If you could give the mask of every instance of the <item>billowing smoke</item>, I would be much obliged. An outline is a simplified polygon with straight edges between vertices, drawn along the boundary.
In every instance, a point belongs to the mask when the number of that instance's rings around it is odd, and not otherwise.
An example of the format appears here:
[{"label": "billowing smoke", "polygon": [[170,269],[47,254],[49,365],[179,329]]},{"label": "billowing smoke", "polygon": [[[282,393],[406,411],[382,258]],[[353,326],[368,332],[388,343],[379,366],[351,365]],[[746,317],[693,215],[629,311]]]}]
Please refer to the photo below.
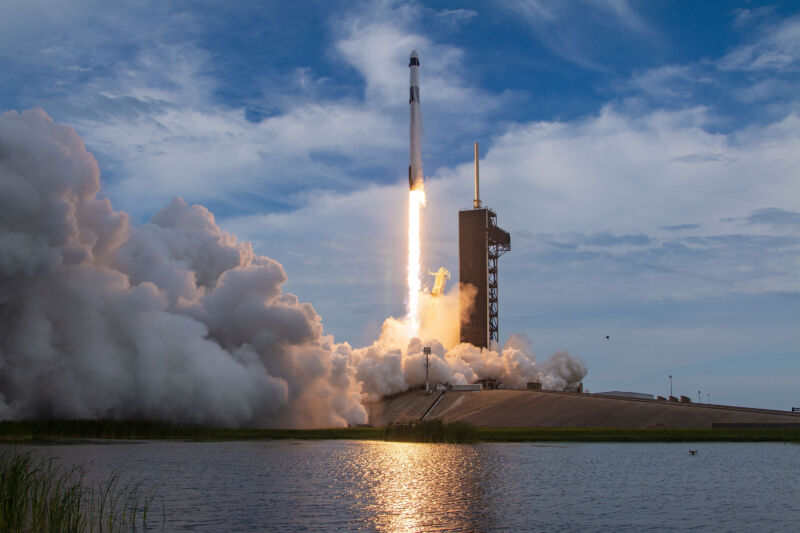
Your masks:
[{"label": "billowing smoke", "polygon": [[[98,166],[72,128],[54,123],[41,109],[6,113],[0,116],[0,419],[138,417],[235,426],[323,427],[367,422],[362,400],[399,392],[424,383],[422,341],[405,337],[406,326],[399,320],[387,318],[379,339],[371,346],[355,349],[324,334],[321,321],[311,305],[280,289],[287,277],[280,263],[254,253],[251,246],[219,228],[209,210],[176,198],[147,224],[132,227],[126,214],[115,210],[107,199],[97,197],[100,186]],[[470,290],[457,290],[436,299],[423,294],[421,335],[432,349],[432,382],[466,383],[482,377],[497,378],[508,386],[524,386],[527,381],[540,380],[546,388],[570,389],[587,374],[581,361],[560,351],[538,366],[528,340],[513,335],[502,349],[483,350],[457,342],[458,298],[472,298]]]},{"label": "billowing smoke", "polygon": [[321,320],[311,306],[280,290],[287,277],[279,263],[253,253],[250,245],[219,229],[211,212],[177,198],[142,227],[131,227],[127,215],[115,211],[107,199],[99,199],[99,170],[73,129],[54,123],[41,109],[21,113],[7,112],[0,120],[0,418],[133,416],[233,425],[274,425],[327,426],[366,421],[360,393],[348,360],[334,349],[332,341],[322,334]]},{"label": "billowing smoke", "polygon": [[356,377],[361,384],[367,400],[374,400],[425,384],[424,345],[431,347],[429,378],[431,383],[467,384],[485,378],[495,379],[506,388],[526,388],[528,382],[539,381],[545,389],[558,390],[575,390],[588,372],[581,360],[563,351],[557,352],[542,364],[538,364],[529,339],[523,335],[511,335],[503,347],[495,345],[488,349],[481,349],[472,345],[463,343],[448,347],[438,340],[430,339],[423,344],[419,339],[413,339],[404,346],[402,334],[405,327],[400,321],[390,318],[385,321],[380,337],[372,346],[354,350],[350,356],[356,367]]}]

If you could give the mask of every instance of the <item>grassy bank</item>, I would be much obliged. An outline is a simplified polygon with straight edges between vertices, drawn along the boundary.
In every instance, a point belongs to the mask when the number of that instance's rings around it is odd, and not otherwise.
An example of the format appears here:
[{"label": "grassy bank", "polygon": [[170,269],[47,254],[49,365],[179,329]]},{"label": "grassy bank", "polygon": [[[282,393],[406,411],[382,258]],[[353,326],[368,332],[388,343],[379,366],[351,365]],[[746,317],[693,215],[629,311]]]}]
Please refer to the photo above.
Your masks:
[{"label": "grassy bank", "polygon": [[75,420],[0,422],[0,442],[20,442],[59,439],[185,440],[204,441],[267,439],[335,439],[376,440],[382,438],[382,428],[340,428],[307,430],[218,428],[179,424],[159,421],[101,419],[103,420]]},{"label": "grassy bank", "polygon": [[259,439],[313,439],[386,440],[425,442],[690,442],[800,442],[800,429],[615,429],[581,428],[476,428],[466,425],[442,424],[436,420],[412,425],[394,425],[387,428],[341,428],[308,430],[215,428],[140,420],[68,420],[64,421],[0,422],[0,442],[27,442],[60,439],[160,439],[198,441],[246,440]]},{"label": "grassy bank", "polygon": [[0,531],[9,533],[38,532],[71,532],[78,533],[98,531],[110,532],[134,530],[139,527],[146,528],[148,512],[153,498],[137,486],[131,487],[120,486],[117,474],[113,475],[104,483],[92,484],[86,483],[84,466],[68,468],[60,465],[52,459],[34,460],[29,453],[13,451],[0,453]]},{"label": "grassy bank", "polygon": [[617,429],[595,428],[480,428],[480,441],[489,442],[800,442],[800,429]]},{"label": "grassy bank", "polygon": [[473,425],[462,422],[444,423],[439,419],[409,424],[389,424],[383,431],[383,439],[389,441],[435,443],[472,443],[481,441],[479,430]]}]

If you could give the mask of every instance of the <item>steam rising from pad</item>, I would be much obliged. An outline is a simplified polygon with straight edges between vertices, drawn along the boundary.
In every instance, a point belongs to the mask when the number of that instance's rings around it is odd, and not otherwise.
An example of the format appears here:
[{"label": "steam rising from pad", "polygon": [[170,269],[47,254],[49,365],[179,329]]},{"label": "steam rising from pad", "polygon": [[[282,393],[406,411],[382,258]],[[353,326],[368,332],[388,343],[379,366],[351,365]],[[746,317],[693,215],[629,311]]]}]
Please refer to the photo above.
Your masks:
[{"label": "steam rising from pad", "polygon": [[467,383],[490,377],[510,386],[523,386],[526,381],[541,381],[546,388],[573,389],[586,373],[584,364],[562,352],[538,365],[528,340],[512,335],[504,347],[480,348],[459,342],[458,326],[475,293],[468,288],[436,294],[420,290],[418,335],[409,336],[405,317],[386,319],[379,338],[369,347],[354,348],[327,335],[312,305],[281,289],[288,278],[281,265],[217,226],[209,210],[176,198],[145,224],[136,226],[106,198],[98,197],[101,176],[96,162],[72,128],[55,123],[40,108],[19,113],[12,111],[0,115],[0,419],[138,417],[207,424],[262,427],[326,427],[367,422],[363,402],[424,384],[423,345],[432,346],[430,379],[443,383]]}]

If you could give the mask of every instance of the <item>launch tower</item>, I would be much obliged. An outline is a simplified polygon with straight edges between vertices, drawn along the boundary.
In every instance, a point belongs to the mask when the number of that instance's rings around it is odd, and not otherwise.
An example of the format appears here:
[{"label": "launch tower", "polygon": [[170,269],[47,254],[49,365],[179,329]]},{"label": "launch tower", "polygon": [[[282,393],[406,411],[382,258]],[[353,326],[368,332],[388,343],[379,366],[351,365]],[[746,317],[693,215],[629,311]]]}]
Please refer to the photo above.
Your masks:
[{"label": "launch tower", "polygon": [[498,293],[498,258],[510,250],[510,234],[497,226],[497,215],[493,210],[482,206],[479,194],[479,149],[476,141],[475,146],[475,197],[473,203],[473,208],[459,211],[459,280],[461,284],[474,286],[477,290],[473,306],[468,313],[461,312],[462,320],[460,330],[460,341],[470,343],[479,347],[488,347],[491,340],[499,341]]}]

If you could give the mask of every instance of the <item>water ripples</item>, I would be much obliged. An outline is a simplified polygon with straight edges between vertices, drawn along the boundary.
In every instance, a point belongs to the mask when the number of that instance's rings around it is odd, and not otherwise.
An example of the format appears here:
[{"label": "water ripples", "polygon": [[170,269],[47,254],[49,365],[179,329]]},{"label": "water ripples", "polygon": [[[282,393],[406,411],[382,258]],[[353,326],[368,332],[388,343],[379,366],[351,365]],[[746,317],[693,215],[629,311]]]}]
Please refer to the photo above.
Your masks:
[{"label": "water ripples", "polygon": [[155,488],[163,500],[167,521],[162,531],[685,531],[793,531],[800,516],[800,447],[780,444],[694,444],[701,451],[693,458],[684,444],[570,444],[560,445],[504,444],[454,445],[336,441],[249,441],[221,443],[150,442],[133,444],[27,447],[39,453],[61,457],[65,463],[91,463],[90,473],[101,479],[114,469],[121,469],[125,480]]}]

